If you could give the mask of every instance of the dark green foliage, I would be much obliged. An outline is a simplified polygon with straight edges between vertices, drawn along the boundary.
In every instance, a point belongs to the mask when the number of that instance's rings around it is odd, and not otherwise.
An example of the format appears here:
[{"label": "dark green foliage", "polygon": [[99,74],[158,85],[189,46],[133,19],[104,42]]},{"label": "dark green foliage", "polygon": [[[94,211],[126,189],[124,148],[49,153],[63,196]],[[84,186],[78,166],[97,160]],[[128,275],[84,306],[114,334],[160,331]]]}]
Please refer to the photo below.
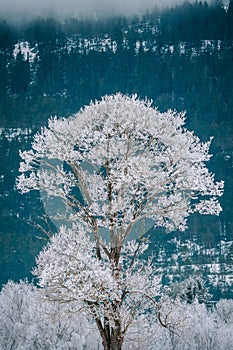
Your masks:
[{"label": "dark green foliage", "polygon": [[10,73],[11,80],[10,85],[12,94],[27,94],[29,85],[30,83],[30,67],[28,57],[26,59],[21,51],[19,51],[15,60],[12,64],[10,68],[11,74]]},{"label": "dark green foliage", "polygon": [[4,53],[0,53],[0,70],[1,74],[0,85],[0,98],[4,98],[5,97],[7,93],[8,79],[8,74],[6,64],[6,60],[5,55]]},{"label": "dark green foliage", "polygon": [[53,18],[44,18],[38,17],[28,25],[27,26],[22,28],[21,38],[22,37],[23,37],[32,42],[41,43],[55,43],[57,38],[62,38],[61,23]]},{"label": "dark green foliage", "polygon": [[16,29],[9,24],[4,21],[1,21],[0,19],[0,48],[2,49],[6,49],[11,47],[17,39],[17,34]]}]

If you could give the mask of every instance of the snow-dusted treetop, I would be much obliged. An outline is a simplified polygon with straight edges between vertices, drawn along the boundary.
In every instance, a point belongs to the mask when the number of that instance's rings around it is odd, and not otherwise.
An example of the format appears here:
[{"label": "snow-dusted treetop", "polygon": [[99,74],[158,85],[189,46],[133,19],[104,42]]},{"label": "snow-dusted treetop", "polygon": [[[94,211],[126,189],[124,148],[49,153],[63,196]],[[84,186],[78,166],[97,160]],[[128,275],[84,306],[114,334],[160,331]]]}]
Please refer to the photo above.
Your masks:
[{"label": "snow-dusted treetop", "polygon": [[[21,175],[18,180],[18,188],[23,192],[27,192],[33,189],[46,191],[50,195],[62,197],[70,207],[74,208],[74,217],[86,222],[91,230],[97,234],[100,228],[105,228],[110,236],[112,244],[122,244],[136,223],[145,218],[151,218],[156,226],[163,226],[168,229],[175,229],[184,230],[186,226],[186,220],[189,214],[196,212],[203,214],[218,214],[222,210],[216,198],[221,195],[223,190],[223,182],[214,183],[214,177],[205,166],[205,162],[209,160],[209,148],[210,142],[202,143],[197,136],[184,128],[185,117],[183,113],[177,113],[170,110],[162,114],[151,106],[151,100],[140,101],[135,94],[131,97],[119,94],[103,97],[101,101],[96,101],[73,116],[67,119],[54,118],[49,120],[48,127],[43,128],[34,138],[32,150],[19,153],[23,161],[20,166]],[[58,160],[62,163],[55,163],[51,160]]]}]

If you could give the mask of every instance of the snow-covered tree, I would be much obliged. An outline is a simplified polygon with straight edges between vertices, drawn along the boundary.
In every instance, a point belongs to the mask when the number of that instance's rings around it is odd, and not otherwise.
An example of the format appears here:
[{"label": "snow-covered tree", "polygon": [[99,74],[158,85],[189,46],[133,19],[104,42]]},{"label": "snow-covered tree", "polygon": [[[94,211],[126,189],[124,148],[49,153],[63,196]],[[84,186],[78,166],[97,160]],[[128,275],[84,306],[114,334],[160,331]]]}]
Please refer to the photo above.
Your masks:
[{"label": "snow-covered tree", "polygon": [[[84,316],[73,312],[73,308],[70,304],[46,301],[44,294],[47,289],[41,289],[24,282],[17,283],[9,282],[3,288],[0,294],[0,350],[36,350],[103,350],[96,326]],[[176,301],[175,303],[170,299],[164,299],[160,311],[166,314],[167,321],[177,328],[172,332],[156,323],[152,323],[142,314],[140,322],[132,325],[127,333],[123,346],[123,350],[155,350],[159,349],[168,350],[194,350],[198,349],[223,350],[231,350],[233,339],[233,300],[220,300],[216,306],[207,309],[205,304],[200,304],[196,301],[192,304]]]},{"label": "snow-covered tree", "polygon": [[25,282],[15,283],[9,281],[3,288],[0,294],[0,349],[5,350],[11,349],[12,350],[37,350],[35,349],[44,350],[58,350],[65,350],[69,349],[82,350],[86,349],[91,350],[96,350],[101,347],[101,342],[96,325],[88,321],[85,316],[73,314],[68,305],[62,305],[59,303],[52,303],[47,301],[43,294],[43,290],[38,288]]},{"label": "snow-covered tree", "polygon": [[198,300],[199,303],[207,303],[211,299],[211,295],[208,290],[203,279],[199,276],[192,276],[187,279],[181,282],[176,282],[170,285],[167,291],[166,292],[171,298],[175,299],[179,299],[184,302],[190,303],[191,304],[196,301]]},{"label": "snow-covered tree", "polygon": [[34,272],[38,275],[41,286],[46,288],[46,293],[49,299],[64,302],[77,302],[79,311],[84,310],[95,320],[103,342],[104,349],[120,350],[130,327],[146,318],[145,313],[152,323],[152,315],[158,315],[161,324],[167,326],[160,316],[160,309],[157,301],[160,291],[159,282],[150,259],[143,260],[142,256],[148,244],[144,239],[148,228],[161,226],[168,230],[178,229],[185,230],[188,216],[195,212],[218,215],[221,210],[218,199],[223,190],[223,182],[214,182],[214,175],[209,172],[204,163],[210,159],[209,150],[210,142],[203,143],[191,132],[184,128],[185,115],[170,110],[162,114],[152,106],[152,101],[138,99],[136,95],[129,97],[119,93],[90,104],[75,115],[66,119],[53,118],[34,138],[31,151],[20,152],[22,160],[17,186],[23,193],[33,190],[40,190],[46,204],[49,198],[60,208],[59,230],[36,260],[38,265]]}]

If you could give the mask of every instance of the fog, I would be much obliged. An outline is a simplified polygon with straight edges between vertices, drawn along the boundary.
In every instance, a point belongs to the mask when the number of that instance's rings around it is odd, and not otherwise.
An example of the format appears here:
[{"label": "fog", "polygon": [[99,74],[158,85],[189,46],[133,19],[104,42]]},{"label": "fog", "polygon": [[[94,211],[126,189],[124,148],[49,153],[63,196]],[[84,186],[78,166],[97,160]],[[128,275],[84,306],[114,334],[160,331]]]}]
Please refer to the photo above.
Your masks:
[{"label": "fog", "polygon": [[45,16],[57,16],[64,17],[69,16],[86,17],[102,15],[130,15],[142,13],[148,9],[150,10],[155,6],[165,6],[183,2],[183,0],[17,0],[0,0],[0,17],[8,20],[12,20],[16,22],[26,21],[32,18],[40,15]]}]

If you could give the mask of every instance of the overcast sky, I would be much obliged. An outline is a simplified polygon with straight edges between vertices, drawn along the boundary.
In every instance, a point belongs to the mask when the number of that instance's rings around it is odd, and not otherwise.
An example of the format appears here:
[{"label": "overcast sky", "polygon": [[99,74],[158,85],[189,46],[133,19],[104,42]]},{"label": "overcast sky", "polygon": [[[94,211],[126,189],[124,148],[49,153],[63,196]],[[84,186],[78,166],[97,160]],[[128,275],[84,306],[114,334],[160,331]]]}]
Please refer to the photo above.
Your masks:
[{"label": "overcast sky", "polygon": [[64,16],[71,14],[81,16],[92,16],[96,13],[118,14],[122,14],[126,15],[143,12],[148,8],[152,8],[156,5],[171,5],[175,3],[183,2],[183,0],[0,0],[0,16],[9,19],[19,20],[23,18],[25,20],[30,19],[35,16],[42,15],[51,15],[55,13]]}]

